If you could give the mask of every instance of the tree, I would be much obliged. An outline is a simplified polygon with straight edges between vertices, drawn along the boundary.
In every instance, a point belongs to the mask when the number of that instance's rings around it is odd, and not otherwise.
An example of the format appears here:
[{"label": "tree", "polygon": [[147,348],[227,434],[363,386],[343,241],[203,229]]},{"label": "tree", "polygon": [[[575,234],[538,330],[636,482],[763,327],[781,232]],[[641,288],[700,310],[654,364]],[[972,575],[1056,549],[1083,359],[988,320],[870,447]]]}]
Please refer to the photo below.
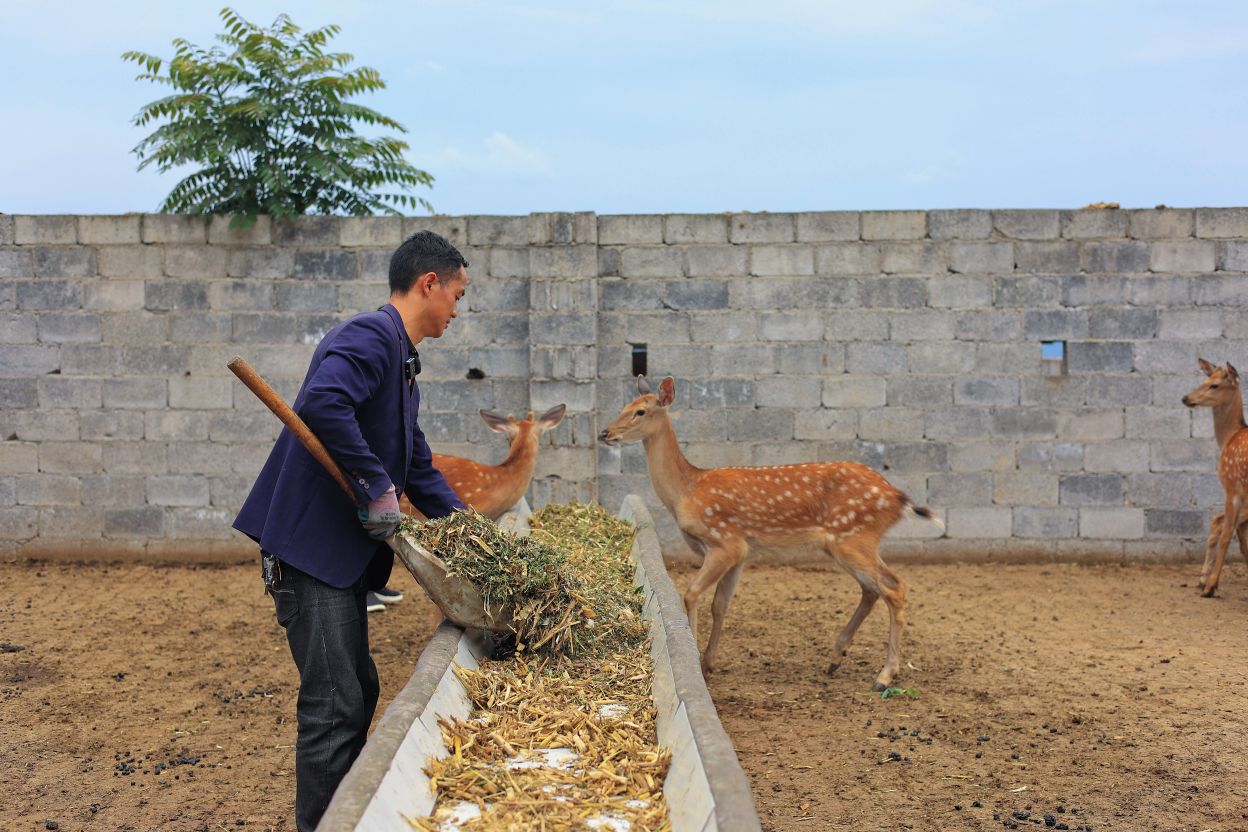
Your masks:
[{"label": "tree", "polygon": [[289,216],[309,213],[398,214],[397,206],[432,210],[426,199],[403,192],[431,184],[434,177],[403,159],[409,145],[397,138],[366,139],[355,132],[356,123],[408,132],[400,123],[347,99],[386,87],[378,72],[369,67],[347,68],[354,59],[350,54],[325,52],[325,46],[341,29],[334,24],[305,33],[284,14],[266,29],[248,22],[229,7],[220,12],[226,30],[212,49],[201,49],[180,38],[174,40],[175,54],[169,61],[133,50],[121,57],[144,67],[137,79],[167,85],[177,92],[145,105],[132,121],[141,127],[168,118],[132,150],[140,158],[139,171],[154,163],[161,173],[192,163],[199,168],[180,181],[159,208],[166,213],[234,214],[231,226],[250,226],[257,215]]}]

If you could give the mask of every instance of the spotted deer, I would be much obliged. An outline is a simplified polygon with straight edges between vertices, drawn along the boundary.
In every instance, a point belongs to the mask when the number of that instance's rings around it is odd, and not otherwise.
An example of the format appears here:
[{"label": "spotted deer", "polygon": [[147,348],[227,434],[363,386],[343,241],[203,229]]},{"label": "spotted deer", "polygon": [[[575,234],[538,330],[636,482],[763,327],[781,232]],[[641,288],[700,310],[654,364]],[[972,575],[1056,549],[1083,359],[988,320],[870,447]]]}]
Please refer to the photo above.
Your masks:
[{"label": "spotted deer", "polygon": [[1248,544],[1245,540],[1245,526],[1248,522],[1248,435],[1243,415],[1243,400],[1237,370],[1229,363],[1220,368],[1198,357],[1198,364],[1207,377],[1200,385],[1181,399],[1188,408],[1209,407],[1213,412],[1215,437],[1220,449],[1218,475],[1223,488],[1225,501],[1223,514],[1214,517],[1206,543],[1206,551],[1200,582],[1203,597],[1212,597],[1216,592],[1231,537],[1238,535],[1240,551],[1248,563]]},{"label": "spotted deer", "polygon": [[[519,501],[528,488],[535,469],[541,435],[559,424],[565,415],[566,405],[560,403],[536,419],[531,411],[524,420],[483,409],[479,411],[482,419],[492,430],[505,434],[510,444],[508,455],[500,465],[488,465],[464,458],[434,453],[432,459],[434,467],[441,471],[448,483],[464,503],[495,521]],[[407,515],[420,516],[418,511],[404,498],[399,506]]]},{"label": "spotted deer", "polygon": [[911,500],[868,466],[854,462],[837,462],[703,469],[691,465],[681,452],[668,410],[676,395],[673,379],[665,378],[655,393],[643,375],[638,377],[638,397],[628,403],[599,436],[606,445],[643,442],[653,488],[674,518],[687,544],[704,558],[700,569],[684,594],[684,605],[697,642],[697,603],[704,592],[715,586],[711,633],[701,662],[705,674],[713,671],[724,622],[746,558],[752,550],[815,547],[824,550],[862,586],[859,605],[837,637],[833,647],[834,660],[827,672],[834,673],[863,620],[882,596],[891,616],[886,661],[875,681],[875,690],[885,690],[900,671],[900,641],[905,622],[906,583],[885,565],[877,552],[881,537],[907,513],[943,526],[928,508],[915,507]]}]

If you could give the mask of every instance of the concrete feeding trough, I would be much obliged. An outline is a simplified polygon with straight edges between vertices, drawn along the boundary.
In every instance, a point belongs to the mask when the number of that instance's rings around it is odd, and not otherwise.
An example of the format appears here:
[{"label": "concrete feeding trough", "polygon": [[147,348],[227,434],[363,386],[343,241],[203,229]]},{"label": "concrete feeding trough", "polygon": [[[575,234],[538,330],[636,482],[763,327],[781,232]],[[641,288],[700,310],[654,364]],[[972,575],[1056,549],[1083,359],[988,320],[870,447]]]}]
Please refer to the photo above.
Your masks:
[{"label": "concrete feeding trough", "polygon": [[[700,670],[699,656],[678,591],[666,573],[652,519],[641,498],[629,494],[617,515],[639,527],[631,556],[636,564],[635,582],[643,590],[643,613],[650,627],[654,665],[653,694],[656,706],[658,742],[673,755],[663,790],[674,832],[757,832],[761,829],[747,780],[728,737],[720,723]],[[411,832],[406,818],[429,816],[436,800],[423,769],[427,759],[447,755],[438,725],[439,716],[467,719],[472,711],[467,693],[453,671],[452,662],[473,670],[488,648],[483,633],[444,622],[425,647],[407,684],[391,703],[334,797],[318,828],[322,832]],[[523,532],[528,528],[529,508],[524,501],[500,520],[501,527]]]}]

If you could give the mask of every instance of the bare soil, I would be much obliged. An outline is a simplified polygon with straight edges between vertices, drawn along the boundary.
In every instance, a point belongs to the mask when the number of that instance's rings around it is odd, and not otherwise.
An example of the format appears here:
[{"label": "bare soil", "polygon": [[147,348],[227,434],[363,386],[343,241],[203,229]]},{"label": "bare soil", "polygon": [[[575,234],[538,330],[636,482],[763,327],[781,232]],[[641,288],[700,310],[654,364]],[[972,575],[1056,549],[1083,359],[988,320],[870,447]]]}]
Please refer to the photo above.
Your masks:
[{"label": "bare soil", "polygon": [[[826,676],[829,645],[858,600],[852,580],[828,567],[748,566],[734,603],[711,691],[749,777],[765,830],[904,829],[1045,829],[1043,815],[1076,830],[1248,830],[1248,637],[1248,581],[1237,563],[1224,574],[1220,599],[1197,598],[1194,566],[899,565],[911,588],[900,685],[919,694],[882,700],[868,690],[882,662],[887,616],[875,610],[836,675]],[[0,829],[127,830],[292,829],[296,672],[254,565],[218,567],[4,563],[0,571]],[[408,599],[371,618],[373,652],[382,679],[382,709],[406,681],[434,621],[434,611],[407,574],[395,574]],[[684,587],[693,572],[680,567],[674,577]],[[709,632],[709,600],[700,631]]]}]

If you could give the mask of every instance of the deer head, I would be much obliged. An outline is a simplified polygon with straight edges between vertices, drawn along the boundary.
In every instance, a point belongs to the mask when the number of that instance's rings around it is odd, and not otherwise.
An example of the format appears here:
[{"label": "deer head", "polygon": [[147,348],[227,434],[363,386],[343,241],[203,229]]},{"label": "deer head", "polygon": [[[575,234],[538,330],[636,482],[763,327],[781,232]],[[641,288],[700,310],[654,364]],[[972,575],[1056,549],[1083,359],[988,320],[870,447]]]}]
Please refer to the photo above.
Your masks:
[{"label": "deer head", "polygon": [[513,414],[503,415],[495,411],[484,409],[479,410],[481,418],[490,429],[504,434],[513,447],[526,442],[536,442],[542,433],[555,427],[563,420],[566,410],[566,404],[560,404],[551,408],[536,420],[532,411],[528,412],[527,417],[518,421]]},{"label": "deer head", "polygon": [[1231,403],[1239,392],[1239,377],[1235,368],[1228,362],[1224,368],[1218,367],[1198,357],[1198,364],[1207,377],[1200,385],[1182,398],[1182,403],[1190,408],[1201,407],[1217,407]]},{"label": "deer head", "polygon": [[604,444],[613,445],[643,441],[654,434],[666,418],[666,409],[674,401],[674,380],[669,376],[660,383],[658,393],[654,392],[644,375],[639,375],[637,381],[639,396],[627,404],[607,427],[601,431],[599,438]]}]

